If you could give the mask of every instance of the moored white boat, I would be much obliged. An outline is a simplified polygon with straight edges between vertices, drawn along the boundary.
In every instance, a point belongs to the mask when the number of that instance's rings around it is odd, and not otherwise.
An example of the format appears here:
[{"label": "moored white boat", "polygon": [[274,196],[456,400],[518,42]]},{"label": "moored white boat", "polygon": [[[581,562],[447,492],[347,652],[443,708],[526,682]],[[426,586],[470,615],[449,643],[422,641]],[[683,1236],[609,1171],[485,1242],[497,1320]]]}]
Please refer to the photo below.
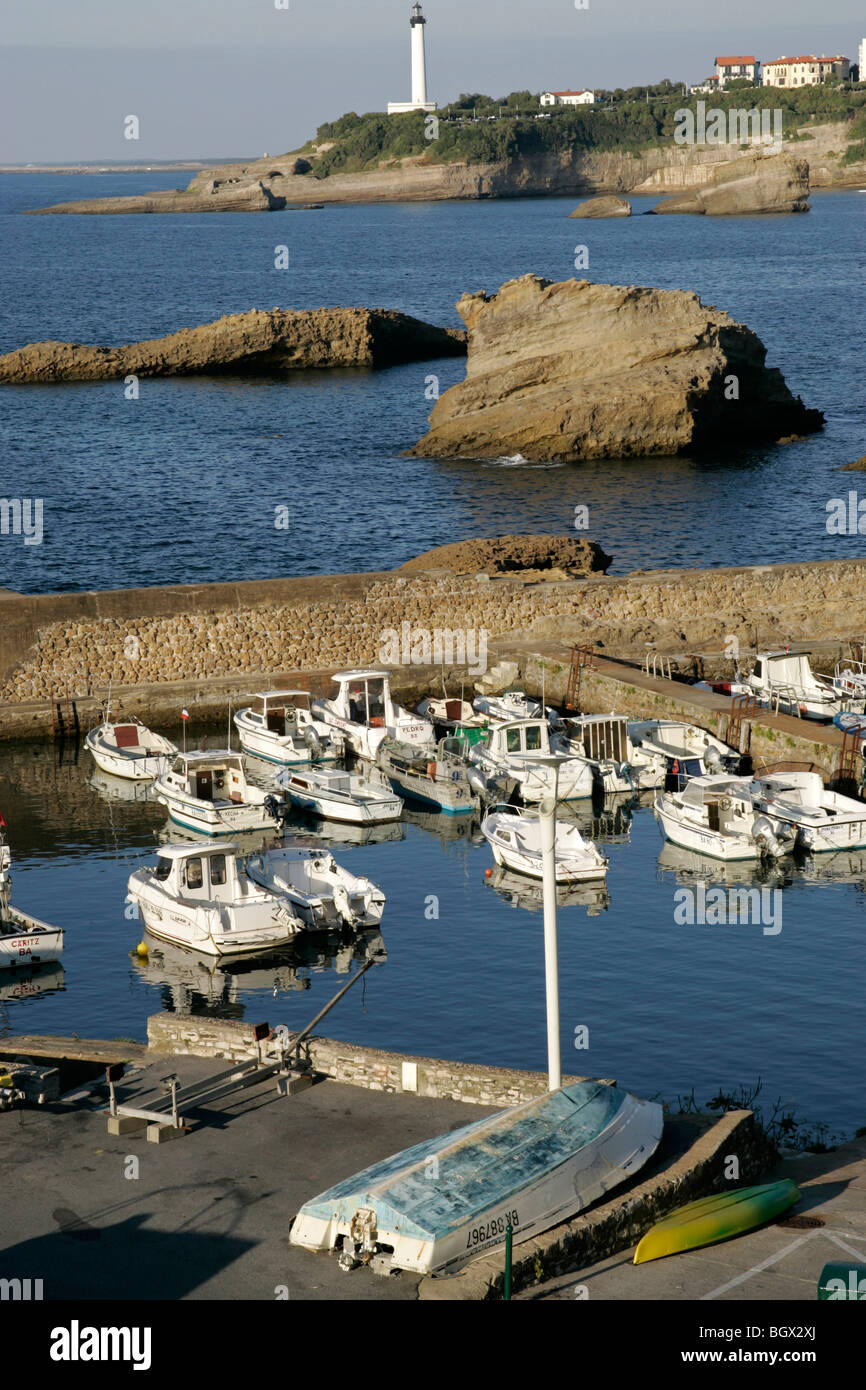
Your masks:
[{"label": "moored white boat", "polygon": [[850,707],[849,702],[834,688],[830,678],[814,674],[807,655],[782,651],[757,653],[751,672],[743,677],[745,683],[761,704],[773,711],[822,722],[831,721],[836,714]]},{"label": "moored white boat", "polygon": [[356,825],[373,825],[399,820],[403,802],[387,785],[373,783],[371,779],[362,775],[332,768],[309,768],[291,769],[277,775],[277,783],[293,804],[327,820]]},{"label": "moored white boat", "polygon": [[351,1176],[304,1204],[291,1227],[290,1242],[313,1251],[339,1250],[341,1267],[348,1270],[363,1262],[382,1275],[400,1268],[424,1274],[455,1270],[475,1256],[503,1242],[509,1225],[519,1243],[574,1215],[637,1172],[648,1161],[662,1137],[662,1107],[598,1082],[579,1082],[412,1147]]},{"label": "moored white boat", "polygon": [[435,732],[431,720],[412,714],[392,699],[390,684],[390,672],[382,670],[359,669],[334,674],[332,679],[339,689],[335,697],[313,701],[312,710],[315,717],[344,737],[349,748],[360,757],[373,761],[380,745],[387,737],[422,747],[429,747],[435,743]]},{"label": "moored white boat", "polygon": [[692,778],[680,791],[656,794],[654,809],[666,839],[683,848],[721,860],[757,860],[767,856],[775,858],[793,850],[795,837],[793,833],[775,830],[770,820],[755,803],[750,779],[716,774]]},{"label": "moored white boat", "polygon": [[[497,864],[536,879],[543,878],[542,827],[539,815],[508,806],[491,808],[482,821],[481,831],[491,848]],[[584,838],[575,824],[556,821],[554,842],[556,883],[564,884],[604,879],[609,862],[591,841]]]},{"label": "moored white boat", "polygon": [[[453,739],[442,739],[435,749],[424,749],[392,739],[386,739],[379,746],[377,753],[377,766],[393,787],[403,796],[416,803],[431,806],[449,815],[473,814],[479,810],[480,796],[485,790],[484,782],[467,764],[459,752],[460,742]],[[508,795],[503,783],[502,796]]]},{"label": "moored white boat", "polygon": [[285,897],[308,930],[326,930],[340,928],[365,929],[379,926],[385,906],[385,894],[367,877],[354,875],[340,865],[325,847],[319,849],[277,848],[246,858],[247,875],[262,888]]},{"label": "moored white boat", "polygon": [[477,696],[473,703],[474,712],[494,722],[504,722],[518,720],[539,718],[544,715],[544,707],[541,701],[528,697],[524,690],[514,687],[497,696]]},{"label": "moored white boat", "polygon": [[755,783],[757,803],[770,820],[777,834],[784,830],[795,834],[797,847],[809,853],[832,853],[866,847],[866,803],[825,788],[820,773],[807,771],[759,774]]},{"label": "moored white boat", "polygon": [[228,842],[218,845],[160,845],[155,866],[137,870],[128,879],[128,901],[136,903],[147,931],[161,940],[200,951],[210,956],[234,957],[286,946],[306,925],[288,894],[263,885],[248,874],[244,857],[237,853],[237,846]]},{"label": "moored white boat", "polygon": [[230,750],[211,750],[202,752],[178,754],[167,771],[155,783],[156,799],[167,807],[172,821],[186,829],[210,835],[229,835],[243,831],[272,829],[280,825],[286,810],[285,800],[246,781],[243,756]]},{"label": "moored white boat", "polygon": [[593,768],[597,781],[605,794],[651,789],[665,786],[668,766],[667,755],[660,750],[635,745],[630,737],[628,720],[611,712],[608,716],[601,714],[568,716],[558,720],[551,741],[552,750],[587,759]]},{"label": "moored white boat", "polygon": [[668,720],[628,721],[628,736],[639,758],[656,756],[664,758],[668,773],[679,777],[682,782],[691,777],[720,774],[724,772],[736,773],[741,759],[738,751],[704,729],[684,722]]},{"label": "moored white boat", "polygon": [[249,697],[255,704],[243,707],[233,716],[242,749],[252,755],[282,766],[288,766],[337,761],[344,754],[345,742],[340,733],[313,716],[309,692],[297,690],[272,690]]},{"label": "moored white boat", "polygon": [[85,742],[98,767],[104,772],[113,776],[135,781],[154,780],[166,771],[178,749],[174,743],[149,729],[134,717],[119,721],[107,720],[87,733]]},{"label": "moored white boat", "polygon": [[11,852],[4,835],[5,824],[0,816],[0,970],[30,969],[59,960],[63,949],[63,931],[11,905]]},{"label": "moored white boat", "polygon": [[536,804],[556,791],[559,800],[566,801],[592,798],[595,780],[592,765],[584,758],[575,756],[563,757],[557,767],[538,762],[539,757],[549,757],[555,750],[551,746],[547,719],[513,721],[491,726],[485,735],[467,750],[468,761],[480,770],[487,780],[503,777],[513,779],[517,793],[525,803]]}]

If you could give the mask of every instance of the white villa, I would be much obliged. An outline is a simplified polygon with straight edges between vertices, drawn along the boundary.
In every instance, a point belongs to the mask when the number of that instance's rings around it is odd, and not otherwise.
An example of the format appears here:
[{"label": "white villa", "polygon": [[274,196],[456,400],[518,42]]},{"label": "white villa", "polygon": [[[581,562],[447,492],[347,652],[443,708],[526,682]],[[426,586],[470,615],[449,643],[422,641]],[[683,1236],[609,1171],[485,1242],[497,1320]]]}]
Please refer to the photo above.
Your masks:
[{"label": "white villa", "polygon": [[584,90],[570,91],[542,92],[539,103],[543,106],[576,106],[593,104],[595,100],[595,93],[591,90]]},{"label": "white villa", "polygon": [[843,80],[848,80],[850,66],[848,58],[840,55],[832,56],[805,55],[792,57],[784,56],[777,60],[765,63],[763,69],[763,85],[789,88],[805,85],[817,85],[832,77],[837,77]]},{"label": "white villa", "polygon": [[760,82],[760,63],[753,54],[744,56],[721,56],[714,59],[718,89],[722,90],[732,80],[745,79],[754,84]]}]

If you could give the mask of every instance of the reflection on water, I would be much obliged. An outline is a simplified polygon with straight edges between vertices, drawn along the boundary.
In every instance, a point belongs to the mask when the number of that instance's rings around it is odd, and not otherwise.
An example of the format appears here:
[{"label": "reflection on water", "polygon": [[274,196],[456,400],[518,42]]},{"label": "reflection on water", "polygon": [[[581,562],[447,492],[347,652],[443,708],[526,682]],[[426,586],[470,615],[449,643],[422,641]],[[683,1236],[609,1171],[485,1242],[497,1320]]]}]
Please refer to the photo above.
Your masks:
[{"label": "reflection on water", "polygon": [[[63,966],[58,962],[50,962],[43,965],[22,971],[16,970],[0,970],[0,1005],[14,1002],[19,1003],[65,989]],[[10,1015],[4,1016],[0,1011],[0,1033],[10,1026]]]},{"label": "reflection on water", "polygon": [[276,999],[284,992],[310,989],[312,975],[331,970],[338,974],[348,974],[354,962],[373,960],[383,964],[387,958],[385,943],[380,933],[376,932],[300,936],[291,948],[255,957],[214,957],[157,940],[146,933],[147,955],[132,954],[133,966],[147,983],[159,989],[162,1009],[174,1012],[187,1012],[239,1019],[245,1015],[245,997],[254,990]]},{"label": "reflection on water", "polygon": [[[866,998],[862,987],[866,892],[866,850],[760,867],[711,864],[662,843],[651,809],[624,797],[599,808],[577,805],[565,813],[599,842],[610,862],[606,885],[561,886],[558,914],[561,1017],[565,1058],[575,1026],[590,1027],[591,1056],[579,1058],[580,1070],[616,1077],[638,1093],[672,1098],[695,1089],[699,1100],[763,1077],[765,1095],[794,1097],[802,1114],[850,1131],[863,1124],[861,1039],[866,1033]],[[50,745],[0,746],[0,806],[8,822],[13,861],[13,902],[66,932],[62,972],[1,982],[0,1031],[145,1038],[147,1017],[163,1008],[209,1010],[301,1030],[336,992],[338,972],[358,970],[368,948],[361,939],[298,940],[292,952],[237,968],[152,942],[146,961],[133,956],[143,928],[126,897],[129,874],[153,861],[167,813],[160,804],[103,797],[89,784],[89,760],[60,760]],[[388,958],[328,1015],[327,1035],[394,1051],[534,1069],[546,1066],[544,962],[538,885],[517,875],[484,876],[492,857],[474,819],[408,809],[394,831],[400,838],[332,845],[340,864],[379,883],[388,898],[382,928]],[[684,925],[675,918],[679,883],[724,876],[784,890],[784,929],[777,934]],[[291,829],[306,836],[328,836],[331,827],[296,824]]]}]

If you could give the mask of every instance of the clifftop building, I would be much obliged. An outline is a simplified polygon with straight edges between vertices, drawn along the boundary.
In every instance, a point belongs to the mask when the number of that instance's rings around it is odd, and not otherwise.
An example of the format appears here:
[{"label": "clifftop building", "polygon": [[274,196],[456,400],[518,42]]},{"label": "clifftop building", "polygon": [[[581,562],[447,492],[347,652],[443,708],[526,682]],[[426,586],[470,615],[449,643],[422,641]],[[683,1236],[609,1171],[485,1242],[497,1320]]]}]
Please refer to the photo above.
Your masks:
[{"label": "clifftop building", "polygon": [[583,90],[573,91],[569,90],[556,92],[543,92],[540,97],[540,105],[545,106],[576,106],[593,104],[595,100],[594,90]]},{"label": "clifftop building", "polygon": [[721,56],[714,59],[719,90],[723,89],[729,82],[740,79],[744,79],[754,84],[760,81],[760,64],[753,54],[744,56]]},{"label": "clifftop building", "polygon": [[393,102],[388,104],[388,115],[419,111],[434,112],[438,104],[429,102],[427,96],[426,58],[424,30],[427,22],[420,3],[415,3],[410,20],[411,36],[411,63],[412,99],[408,102]]},{"label": "clifftop building", "polygon": [[849,58],[840,55],[830,56],[801,55],[792,57],[784,56],[777,60],[765,63],[763,70],[763,85],[789,88],[805,85],[817,85],[832,77],[848,80],[849,74]]}]

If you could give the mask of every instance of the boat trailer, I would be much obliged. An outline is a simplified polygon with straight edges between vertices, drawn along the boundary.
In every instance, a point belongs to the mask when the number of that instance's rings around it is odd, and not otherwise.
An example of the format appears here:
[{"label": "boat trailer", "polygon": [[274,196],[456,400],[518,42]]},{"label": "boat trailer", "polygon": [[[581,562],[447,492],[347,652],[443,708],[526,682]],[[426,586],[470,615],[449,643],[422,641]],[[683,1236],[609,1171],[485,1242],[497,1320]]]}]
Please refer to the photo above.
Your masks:
[{"label": "boat trailer", "polygon": [[189,1134],[193,1128],[183,1118],[185,1113],[276,1077],[278,1096],[290,1096],[313,1085],[314,1074],[311,1060],[301,1055],[301,1045],[318,1023],[375,962],[372,958],[364,964],[300,1033],[294,1035],[282,1026],[272,1031],[268,1022],[255,1025],[253,1035],[256,1046],[256,1056],[199,1081],[182,1086],[176,1072],[159,1079],[164,1095],[144,1108],[117,1101],[116,1085],[124,1076],[124,1063],[112,1065],[105,1070],[109,1091],[108,1132],[115,1136],[146,1129],[148,1142],[160,1143]]}]

